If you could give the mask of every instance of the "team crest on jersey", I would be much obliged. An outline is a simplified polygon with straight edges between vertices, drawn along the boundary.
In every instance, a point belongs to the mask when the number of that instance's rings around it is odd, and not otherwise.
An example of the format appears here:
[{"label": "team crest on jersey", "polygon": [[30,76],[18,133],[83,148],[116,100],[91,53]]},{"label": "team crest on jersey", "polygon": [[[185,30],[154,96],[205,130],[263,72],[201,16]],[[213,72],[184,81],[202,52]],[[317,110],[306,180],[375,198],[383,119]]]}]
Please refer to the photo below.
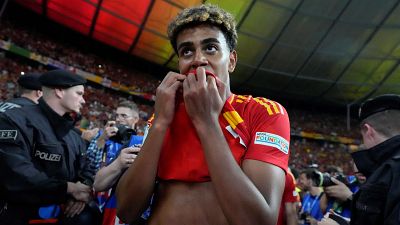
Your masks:
[{"label": "team crest on jersey", "polygon": [[0,139],[11,139],[15,140],[17,136],[18,133],[17,130],[0,130]]},{"label": "team crest on jersey", "polygon": [[276,148],[283,152],[283,153],[288,154],[289,150],[289,142],[285,139],[282,137],[278,135],[265,132],[256,132],[256,135],[254,143],[257,144],[269,146]]}]

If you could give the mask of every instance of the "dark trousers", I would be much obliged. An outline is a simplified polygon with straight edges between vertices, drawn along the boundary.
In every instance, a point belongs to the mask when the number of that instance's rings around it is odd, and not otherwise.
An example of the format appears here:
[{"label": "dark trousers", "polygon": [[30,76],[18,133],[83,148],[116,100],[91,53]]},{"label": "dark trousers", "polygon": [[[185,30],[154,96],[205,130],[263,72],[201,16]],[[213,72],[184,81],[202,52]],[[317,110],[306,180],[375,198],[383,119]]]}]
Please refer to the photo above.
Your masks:
[{"label": "dark trousers", "polygon": [[[0,214],[0,225],[28,225],[29,221],[36,212],[37,208],[24,207],[12,205],[8,205],[6,210],[4,207]],[[70,218],[65,217],[61,215],[57,223],[48,223],[47,224],[66,225],[101,225],[101,214],[97,207],[87,205],[84,209],[80,214]],[[42,223],[43,224],[47,223]]]}]

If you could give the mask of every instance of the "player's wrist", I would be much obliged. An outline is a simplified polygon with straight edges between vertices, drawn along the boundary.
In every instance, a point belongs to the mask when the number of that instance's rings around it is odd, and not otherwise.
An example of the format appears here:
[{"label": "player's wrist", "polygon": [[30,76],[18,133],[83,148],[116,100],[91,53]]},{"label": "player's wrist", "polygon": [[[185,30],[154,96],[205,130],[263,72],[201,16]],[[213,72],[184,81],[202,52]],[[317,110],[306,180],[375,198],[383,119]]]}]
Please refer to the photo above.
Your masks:
[{"label": "player's wrist", "polygon": [[222,133],[221,132],[220,130],[221,130],[218,120],[216,121],[211,121],[207,123],[203,122],[193,122],[194,125],[197,133],[199,136],[200,137],[204,135],[206,137],[213,136],[217,136]]},{"label": "player's wrist", "polygon": [[160,118],[159,119],[155,119],[153,122],[153,123],[151,127],[152,130],[165,131],[166,131],[171,123],[171,122],[166,121],[168,120],[164,120]]}]

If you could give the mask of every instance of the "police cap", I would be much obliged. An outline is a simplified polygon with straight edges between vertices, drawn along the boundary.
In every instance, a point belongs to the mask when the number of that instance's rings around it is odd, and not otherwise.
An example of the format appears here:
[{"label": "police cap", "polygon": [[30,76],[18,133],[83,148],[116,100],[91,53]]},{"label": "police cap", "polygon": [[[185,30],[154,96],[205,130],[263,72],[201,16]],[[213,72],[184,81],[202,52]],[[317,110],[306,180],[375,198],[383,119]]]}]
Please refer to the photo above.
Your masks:
[{"label": "police cap", "polygon": [[17,81],[20,86],[25,89],[34,90],[41,90],[42,88],[41,82],[39,80],[41,74],[37,73],[26,73],[28,74],[22,75],[20,76]]},{"label": "police cap", "polygon": [[86,83],[86,79],[80,76],[68,71],[64,70],[55,70],[44,73],[40,78],[40,81],[43,86],[50,87],[64,88],[68,88],[79,85],[82,85]]},{"label": "police cap", "polygon": [[371,99],[369,99],[363,103],[360,107],[359,112],[359,117],[360,121],[361,121],[374,114],[377,113],[387,110],[400,110],[400,96],[395,94],[384,94],[386,95],[381,95]]}]

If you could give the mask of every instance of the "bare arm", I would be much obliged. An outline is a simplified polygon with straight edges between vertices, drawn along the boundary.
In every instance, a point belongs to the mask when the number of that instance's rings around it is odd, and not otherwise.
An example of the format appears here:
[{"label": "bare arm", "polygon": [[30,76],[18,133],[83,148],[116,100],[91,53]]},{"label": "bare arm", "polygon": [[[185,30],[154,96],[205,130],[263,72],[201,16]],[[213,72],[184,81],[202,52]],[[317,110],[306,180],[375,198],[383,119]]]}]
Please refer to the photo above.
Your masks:
[{"label": "bare arm", "polygon": [[298,225],[298,219],[297,206],[298,202],[289,202],[285,203],[285,211],[286,225]]},{"label": "bare arm", "polygon": [[155,119],[139,154],[133,163],[121,178],[117,186],[116,194],[118,203],[117,212],[118,216],[123,220],[129,222],[139,217],[143,210],[147,207],[153,192],[156,178],[159,158],[162,146],[167,129],[173,118],[174,113],[175,97],[176,90],[181,86],[181,82],[177,79],[183,80],[186,76],[171,72],[170,71],[157,89],[157,100],[155,106]]},{"label": "bare arm", "polygon": [[184,97],[187,111],[192,120],[200,139],[204,151],[212,182],[222,209],[230,224],[260,224],[275,225],[277,220],[282,195],[285,181],[285,174],[282,169],[274,165],[254,160],[245,160],[241,168],[236,162],[226,141],[218,122],[218,117],[225,101],[229,95],[230,91],[226,84],[219,82],[217,87],[215,79],[211,77],[206,78],[204,68],[197,68],[197,81],[194,75],[189,75],[183,84],[184,92]]},{"label": "bare arm", "polygon": [[96,174],[93,186],[96,191],[105,191],[112,187],[117,181],[120,176],[125,170],[127,168],[133,163],[136,157],[135,153],[139,152],[140,148],[130,147],[122,149],[116,160],[114,160],[111,164],[100,169]]},{"label": "bare arm", "polygon": [[322,213],[325,214],[327,211],[328,202],[328,198],[326,194],[325,194],[321,196],[319,205]]},{"label": "bare arm", "polygon": [[212,181],[222,208],[230,224],[276,224],[279,211],[280,203],[284,187],[284,171],[276,166],[255,160],[245,160],[243,163],[243,171],[239,166],[234,159],[225,140],[223,135],[219,136],[208,130],[208,132],[199,135],[203,145]]}]

